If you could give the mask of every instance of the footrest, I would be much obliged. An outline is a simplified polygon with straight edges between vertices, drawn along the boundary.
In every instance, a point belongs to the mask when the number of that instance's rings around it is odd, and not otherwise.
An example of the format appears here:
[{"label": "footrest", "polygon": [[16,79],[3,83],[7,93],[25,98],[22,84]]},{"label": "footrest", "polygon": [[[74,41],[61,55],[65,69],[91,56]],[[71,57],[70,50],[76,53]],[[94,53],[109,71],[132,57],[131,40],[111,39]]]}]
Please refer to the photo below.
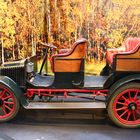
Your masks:
[{"label": "footrest", "polygon": [[84,83],[84,88],[88,88],[89,90],[89,88],[96,89],[104,89],[104,84],[106,81],[108,77],[106,76],[85,76]]},{"label": "footrest", "polygon": [[24,108],[29,109],[105,109],[106,107],[105,103],[103,102],[81,102],[83,103],[79,102],[64,102],[66,103],[62,102],[56,103],[52,102],[54,103],[49,103],[35,102],[31,102],[27,105],[29,106],[24,106]]}]

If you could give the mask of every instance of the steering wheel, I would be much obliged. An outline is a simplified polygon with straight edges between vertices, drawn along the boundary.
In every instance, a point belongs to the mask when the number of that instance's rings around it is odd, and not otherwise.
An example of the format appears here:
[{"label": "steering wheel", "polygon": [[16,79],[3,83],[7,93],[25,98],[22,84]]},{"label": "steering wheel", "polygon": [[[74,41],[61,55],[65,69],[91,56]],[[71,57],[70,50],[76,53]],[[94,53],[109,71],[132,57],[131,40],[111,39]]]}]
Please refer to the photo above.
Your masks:
[{"label": "steering wheel", "polygon": [[40,42],[41,45],[48,47],[52,49],[56,49],[58,48],[54,45],[53,44]]}]

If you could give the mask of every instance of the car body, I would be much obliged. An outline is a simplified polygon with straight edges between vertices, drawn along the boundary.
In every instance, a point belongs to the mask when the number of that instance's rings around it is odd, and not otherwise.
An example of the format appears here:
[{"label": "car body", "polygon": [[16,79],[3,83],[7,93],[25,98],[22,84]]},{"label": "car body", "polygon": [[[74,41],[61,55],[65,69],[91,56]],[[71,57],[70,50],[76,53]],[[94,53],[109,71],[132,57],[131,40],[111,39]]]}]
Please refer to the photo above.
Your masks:
[{"label": "car body", "polygon": [[[0,122],[4,122],[13,119],[18,112],[20,105],[27,109],[97,109],[102,108],[108,111],[108,114],[111,120],[117,125],[121,127],[128,128],[135,128],[140,127],[140,38],[128,38],[125,43],[121,48],[124,47],[123,49],[108,49],[106,59],[106,65],[99,76],[86,76],[84,72],[85,55],[87,43],[86,39],[83,38],[76,41],[73,46],[72,49],[66,50],[59,54],[52,56],[51,61],[52,70],[54,74],[53,76],[49,75],[42,75],[42,69],[44,65],[47,58],[47,51],[44,57],[42,65],[39,74],[37,71],[37,63],[36,56],[30,57],[23,60],[12,62],[4,63],[0,68]],[[48,48],[54,48],[54,46],[46,44],[42,44],[48,46]],[[38,100],[35,98],[38,97]]]}]

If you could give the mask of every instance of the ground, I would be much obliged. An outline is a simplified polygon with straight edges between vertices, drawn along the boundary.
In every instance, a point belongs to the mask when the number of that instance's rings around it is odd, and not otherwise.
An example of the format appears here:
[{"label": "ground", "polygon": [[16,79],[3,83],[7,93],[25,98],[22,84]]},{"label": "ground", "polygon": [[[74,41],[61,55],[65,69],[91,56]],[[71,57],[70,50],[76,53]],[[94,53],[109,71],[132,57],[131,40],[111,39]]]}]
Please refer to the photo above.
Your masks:
[{"label": "ground", "polygon": [[[124,129],[116,127],[113,123],[110,122],[105,112],[101,110],[96,112],[99,115],[96,115],[90,110],[82,112],[78,110],[72,111],[72,110],[65,112],[67,111],[57,111],[35,110],[26,110],[22,109],[14,120],[10,122],[6,123],[1,123],[0,126],[0,140],[139,140],[140,138],[140,129]],[[93,63],[86,63],[86,74],[90,74],[94,75],[99,74],[100,70],[104,67],[105,63],[96,63],[96,65],[93,61]]]},{"label": "ground", "polygon": [[0,126],[0,140],[139,140],[140,135],[140,130],[138,129],[125,129],[119,128],[112,124],[106,117],[106,115],[102,116],[101,117],[98,113],[98,116],[94,116],[92,112],[88,111],[83,112],[75,111],[66,111],[68,112],[60,111],[51,111],[41,110],[43,111],[35,110],[31,111],[21,110],[20,112],[14,121],[7,123],[1,123]]}]

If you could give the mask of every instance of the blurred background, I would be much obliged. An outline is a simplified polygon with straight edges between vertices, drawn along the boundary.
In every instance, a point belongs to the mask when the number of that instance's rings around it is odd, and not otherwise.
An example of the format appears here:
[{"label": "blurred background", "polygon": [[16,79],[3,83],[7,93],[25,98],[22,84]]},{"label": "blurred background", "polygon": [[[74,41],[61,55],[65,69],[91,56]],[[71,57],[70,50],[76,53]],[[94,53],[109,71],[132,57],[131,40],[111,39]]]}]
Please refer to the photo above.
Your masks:
[{"label": "blurred background", "polygon": [[[9,61],[19,60],[33,55],[37,55],[39,66],[41,63],[43,54],[44,47],[39,44],[41,42],[51,43],[57,46],[58,50],[64,48],[71,48],[76,39],[83,37],[88,40],[88,44],[86,52],[86,74],[99,74],[100,70],[104,67],[105,63],[106,49],[109,48],[120,47],[123,43],[126,38],[130,36],[134,37],[140,35],[140,21],[139,23],[140,15],[140,0],[0,0],[0,63],[3,63]],[[49,72],[51,73],[50,67],[48,62]],[[49,52],[50,58],[53,52]]]}]

